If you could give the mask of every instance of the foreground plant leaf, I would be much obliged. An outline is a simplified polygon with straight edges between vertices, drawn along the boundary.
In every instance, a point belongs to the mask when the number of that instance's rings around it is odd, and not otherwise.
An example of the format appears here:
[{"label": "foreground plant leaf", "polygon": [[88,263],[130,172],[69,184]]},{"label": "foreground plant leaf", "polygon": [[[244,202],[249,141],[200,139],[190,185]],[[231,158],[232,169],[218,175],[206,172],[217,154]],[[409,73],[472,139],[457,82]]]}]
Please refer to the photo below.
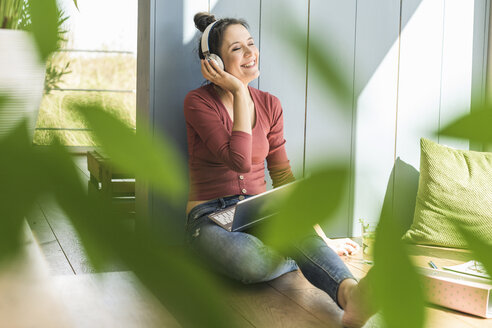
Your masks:
[{"label": "foreground plant leaf", "polygon": [[114,165],[127,172],[135,174],[138,178],[149,182],[161,194],[176,203],[184,196],[186,177],[179,153],[168,143],[162,138],[153,138],[147,130],[140,130],[137,134],[131,129],[96,103],[83,104],[74,102],[70,107],[78,112],[86,121],[93,132],[105,154],[109,156]]},{"label": "foreground plant leaf", "polygon": [[488,241],[484,240],[482,237],[475,234],[464,226],[458,225],[456,227],[466,241],[476,260],[482,263],[484,267],[488,274],[492,277],[492,244],[490,240]]},{"label": "foreground plant leaf", "polygon": [[479,142],[488,143],[492,142],[492,107],[488,106],[473,111],[469,114],[462,117],[453,122],[439,131],[439,134],[448,136],[468,139]]},{"label": "foreground plant leaf", "polygon": [[53,192],[60,206],[67,214],[76,229],[91,260],[98,268],[103,268],[106,260],[115,259],[121,260],[166,307],[184,327],[230,327],[230,317],[222,310],[228,306],[223,301],[219,287],[207,272],[197,266],[194,259],[185,249],[166,247],[159,237],[149,229],[138,229],[138,234],[127,229],[121,224],[120,219],[108,204],[101,199],[89,198],[83,187],[75,166],[69,154],[58,143],[38,155],[38,168],[46,177],[45,191]]},{"label": "foreground plant leaf", "polygon": [[43,187],[43,177],[38,175],[32,169],[37,163],[33,155],[30,141],[28,137],[26,121],[19,124],[8,136],[3,136],[0,140],[0,151],[2,159],[0,161],[0,179],[1,183],[0,192],[0,203],[1,213],[0,218],[1,222],[0,235],[0,262],[3,262],[14,257],[20,249],[25,236],[21,235],[24,218],[32,208]]},{"label": "foreground plant leaf", "polygon": [[31,13],[31,30],[38,48],[41,61],[45,62],[49,55],[58,48],[58,25],[57,27],[58,12],[56,0],[29,0]]},{"label": "foreground plant leaf", "polygon": [[267,244],[275,245],[280,248],[290,247],[293,240],[297,240],[303,236],[310,233],[314,233],[313,225],[321,223],[331,216],[339,206],[341,200],[348,176],[348,169],[345,167],[337,167],[327,167],[318,169],[305,179],[298,181],[292,190],[285,198],[279,200],[282,204],[280,212],[275,217],[261,225],[261,233],[267,241]]},{"label": "foreground plant leaf", "polygon": [[0,113],[4,108],[5,104],[7,103],[8,97],[6,95],[2,94],[0,94]]},{"label": "foreground plant leaf", "polygon": [[376,237],[374,253],[375,266],[373,267],[370,278],[373,282],[373,286],[375,301],[380,307],[386,327],[413,328],[419,328],[424,327],[425,322],[424,299],[424,295],[420,278],[412,264],[404,245],[400,238],[399,231],[389,210],[382,213],[376,232]]},{"label": "foreground plant leaf", "polygon": [[39,195],[53,193],[75,227],[91,260],[99,267],[103,267],[106,260],[116,258],[123,262],[173,314],[184,327],[230,327],[231,323],[229,316],[221,310],[228,306],[223,303],[220,288],[211,278],[209,274],[196,265],[192,256],[182,249],[165,247],[150,230],[140,230],[138,237],[123,227],[108,204],[100,200],[91,200],[86,193],[71,157],[59,144],[40,150],[33,149],[29,141],[25,122],[0,141],[0,150],[7,160],[0,161],[0,177],[3,183],[0,189],[0,203],[2,207],[2,229],[0,229],[0,262],[15,256],[22,245],[21,230],[24,218]]}]

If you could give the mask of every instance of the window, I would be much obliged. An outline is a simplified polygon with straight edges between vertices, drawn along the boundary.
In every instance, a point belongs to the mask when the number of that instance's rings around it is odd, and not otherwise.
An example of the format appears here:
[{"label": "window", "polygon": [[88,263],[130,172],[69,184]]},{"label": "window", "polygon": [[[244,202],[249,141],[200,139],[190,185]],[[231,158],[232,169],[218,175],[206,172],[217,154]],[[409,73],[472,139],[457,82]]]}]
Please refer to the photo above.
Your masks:
[{"label": "window", "polygon": [[92,146],[96,145],[84,123],[72,112],[67,104],[76,99],[80,101],[101,100],[104,105],[104,109],[112,111],[130,126],[135,128],[136,110],[136,60],[137,38],[137,20],[138,4],[137,0],[119,0],[78,1],[79,11],[75,7],[72,0],[59,0],[59,4],[65,15],[69,17],[65,24],[66,36],[67,41],[60,51],[54,54],[51,60],[53,67],[60,72],[65,71],[56,87],[43,96],[34,137],[34,144],[45,145],[51,143],[55,136],[59,137],[63,144],[70,146]]}]

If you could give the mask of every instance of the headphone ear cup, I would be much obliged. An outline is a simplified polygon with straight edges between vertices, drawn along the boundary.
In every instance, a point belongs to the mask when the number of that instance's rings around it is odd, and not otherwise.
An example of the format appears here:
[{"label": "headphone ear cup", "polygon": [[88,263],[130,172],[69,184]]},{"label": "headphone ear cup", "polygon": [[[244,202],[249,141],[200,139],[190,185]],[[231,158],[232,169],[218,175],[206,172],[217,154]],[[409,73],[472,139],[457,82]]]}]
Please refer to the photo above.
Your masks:
[{"label": "headphone ear cup", "polygon": [[209,54],[208,57],[209,60],[213,60],[217,65],[218,66],[223,70],[224,70],[224,65],[222,60],[218,55],[214,54]]}]

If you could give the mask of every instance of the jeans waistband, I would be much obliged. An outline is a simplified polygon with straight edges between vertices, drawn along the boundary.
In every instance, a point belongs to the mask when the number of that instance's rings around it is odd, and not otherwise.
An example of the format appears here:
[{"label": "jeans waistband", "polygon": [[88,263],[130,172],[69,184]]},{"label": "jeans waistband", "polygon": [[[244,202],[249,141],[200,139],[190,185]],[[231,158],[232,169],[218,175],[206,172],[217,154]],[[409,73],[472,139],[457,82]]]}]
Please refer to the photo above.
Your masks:
[{"label": "jeans waistband", "polygon": [[194,207],[189,213],[187,217],[187,222],[190,223],[202,216],[225,208],[236,204],[241,200],[252,196],[250,195],[233,195],[235,196],[230,196],[214,199],[198,205]]}]

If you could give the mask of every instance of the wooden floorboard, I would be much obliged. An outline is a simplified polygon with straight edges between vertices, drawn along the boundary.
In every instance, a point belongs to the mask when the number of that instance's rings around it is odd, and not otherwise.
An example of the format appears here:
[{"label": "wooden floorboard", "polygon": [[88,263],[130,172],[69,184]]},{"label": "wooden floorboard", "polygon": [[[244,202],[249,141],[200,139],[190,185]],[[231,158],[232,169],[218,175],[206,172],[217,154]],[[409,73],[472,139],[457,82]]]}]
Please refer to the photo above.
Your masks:
[{"label": "wooden floorboard", "polygon": [[[36,241],[48,263],[52,274],[70,274],[94,272],[93,267],[89,264],[87,257],[76,232],[64,213],[52,198],[47,197],[40,201],[26,218]],[[86,156],[72,156],[81,178],[84,181],[83,186],[88,187],[86,182],[89,178],[89,173],[87,169]]]},{"label": "wooden floorboard", "polygon": [[363,263],[361,258],[359,257],[361,256],[343,256],[342,259],[354,276],[355,278],[360,279],[364,277],[373,265]]},{"label": "wooden floorboard", "polygon": [[26,219],[33,234],[34,238],[37,242],[39,244],[55,241],[57,240],[43,213],[38,203],[36,203],[34,207],[31,211],[26,217]]},{"label": "wooden floorboard", "polygon": [[159,302],[156,298],[145,289],[134,275],[129,272],[115,272],[111,273],[87,274],[72,276],[59,276],[55,278],[55,287],[60,300],[65,304],[65,313],[71,321],[70,327],[76,328],[95,327],[120,327],[124,328],[157,327],[176,328],[181,327],[174,318]]},{"label": "wooden floorboard", "polygon": [[[89,260],[77,232],[64,212],[52,197],[44,197],[30,214],[26,218],[36,240],[48,262],[50,269],[53,274],[70,274],[92,273],[96,272]],[[86,189],[89,176],[86,155],[82,156],[78,155],[73,157],[76,166],[84,187]],[[102,271],[122,271],[127,268],[118,263],[109,263]]]},{"label": "wooden floorboard", "polygon": [[42,253],[48,264],[50,271],[51,275],[74,275],[75,273],[74,269],[70,265],[65,254],[60,246],[57,241],[50,242],[39,244],[39,247]]},{"label": "wooden floorboard", "polygon": [[249,322],[256,328],[273,328],[322,327],[324,323],[293,301],[269,285],[265,283],[245,286],[231,291],[229,302],[232,308]]},{"label": "wooden floorboard", "polygon": [[27,224],[22,229],[23,247],[17,255],[15,260],[2,263],[0,278],[0,327],[51,327],[56,328],[69,326],[64,313],[64,309],[63,305],[56,296],[52,287],[49,271],[28,225]]},{"label": "wooden floorboard", "polygon": [[52,230],[41,209],[39,204],[36,204],[31,213],[26,216],[26,219],[32,232],[33,236],[39,247],[50,269],[50,273],[54,275],[63,274],[75,274],[64,252]]},{"label": "wooden floorboard", "polygon": [[315,287],[298,271],[294,271],[283,276],[268,283],[272,287],[310,313],[322,322],[323,322],[323,327],[331,327],[336,328],[341,327],[341,317],[343,312],[327,293]]},{"label": "wooden floorboard", "polygon": [[93,273],[96,271],[90,263],[79,237],[78,234],[72,224],[63,211],[53,199],[47,199],[41,203],[41,208],[57,239],[66,256],[68,261],[76,274],[85,273]]},{"label": "wooden floorboard", "polygon": [[315,288],[307,279],[305,279],[300,270],[296,270],[283,275],[283,276],[268,282],[268,284],[274,288],[279,291],[296,290],[310,289]]}]

